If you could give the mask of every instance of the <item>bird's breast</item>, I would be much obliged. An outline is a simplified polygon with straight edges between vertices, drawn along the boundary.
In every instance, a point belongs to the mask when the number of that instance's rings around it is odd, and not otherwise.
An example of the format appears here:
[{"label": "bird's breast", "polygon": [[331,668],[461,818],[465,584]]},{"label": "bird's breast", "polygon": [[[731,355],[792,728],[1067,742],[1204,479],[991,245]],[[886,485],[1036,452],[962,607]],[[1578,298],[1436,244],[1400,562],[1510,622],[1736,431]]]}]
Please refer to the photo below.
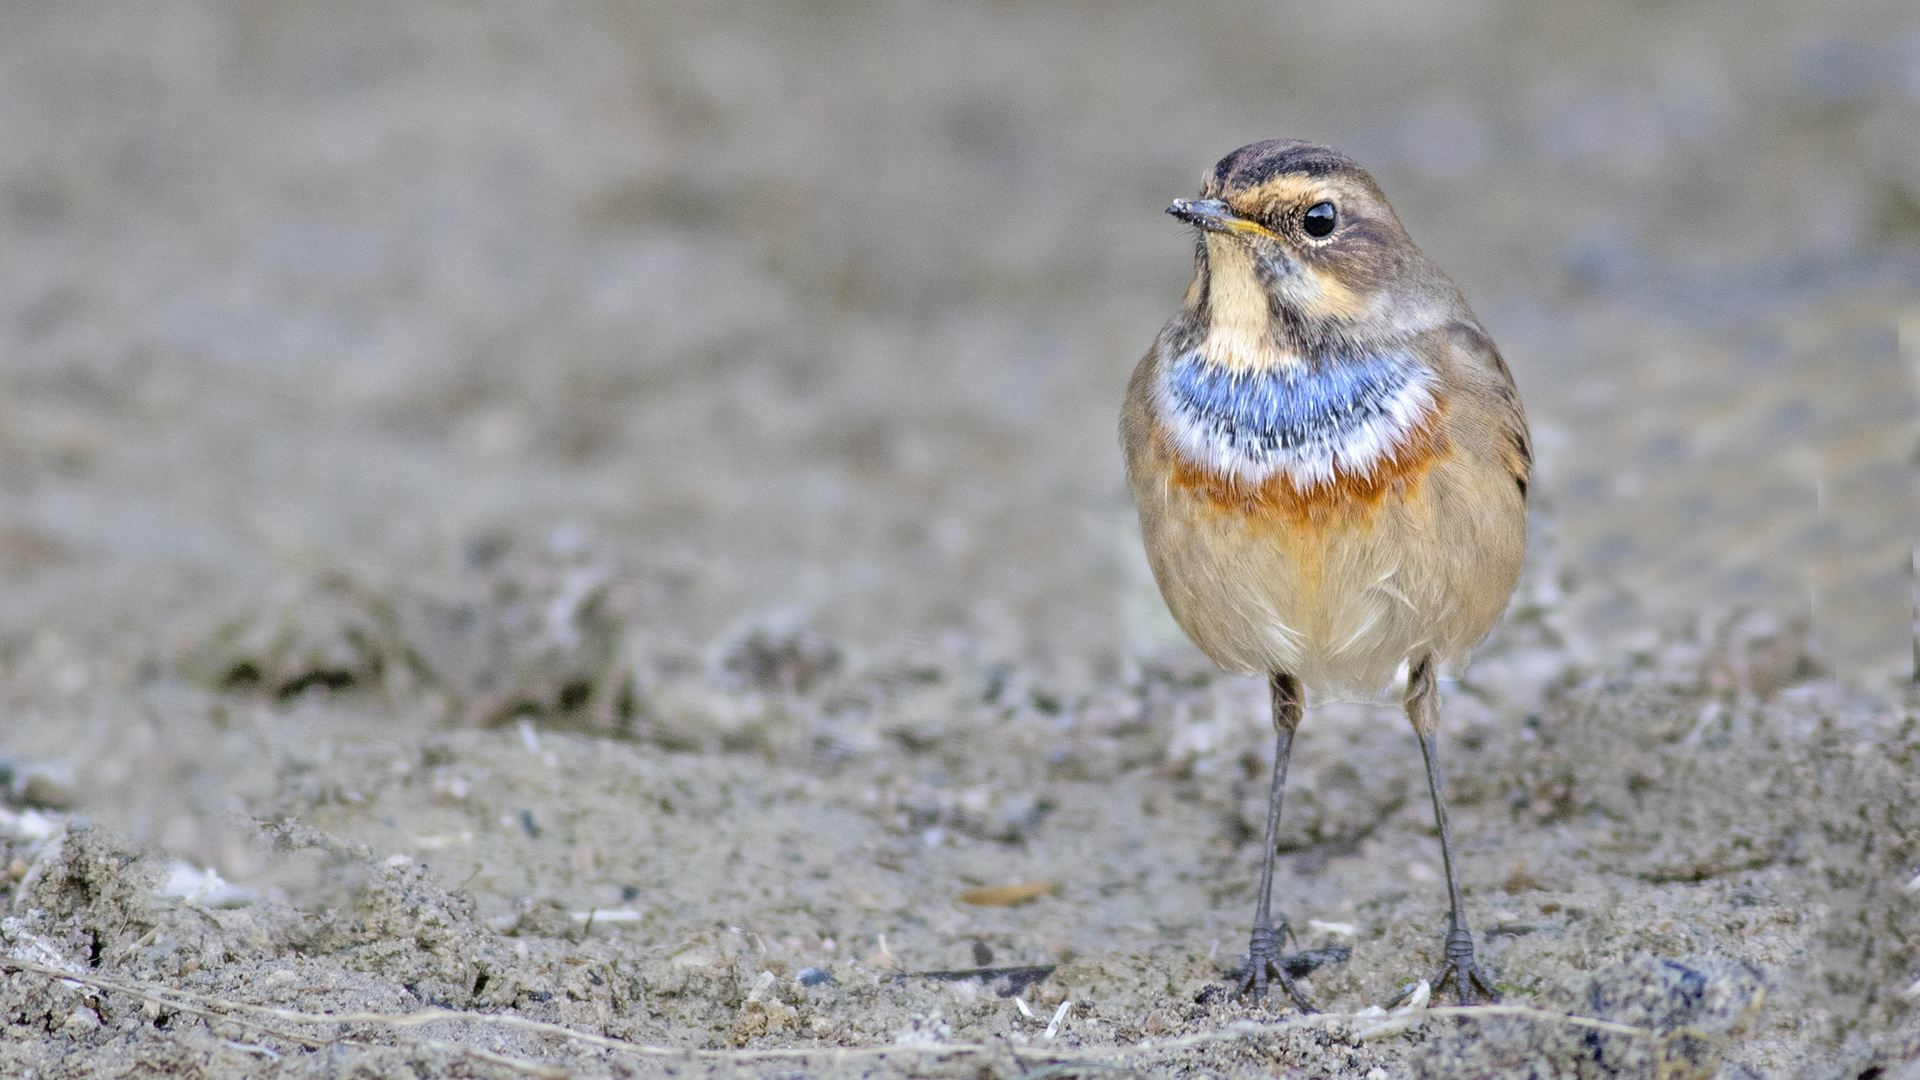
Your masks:
[{"label": "bird's breast", "polygon": [[1212,363],[1199,349],[1162,363],[1154,395],[1154,433],[1167,454],[1168,482],[1198,494],[1222,509],[1320,520],[1370,507],[1396,490],[1404,495],[1434,463],[1450,452],[1444,424],[1445,405],[1431,370],[1410,353],[1386,352],[1316,365],[1236,370]]}]

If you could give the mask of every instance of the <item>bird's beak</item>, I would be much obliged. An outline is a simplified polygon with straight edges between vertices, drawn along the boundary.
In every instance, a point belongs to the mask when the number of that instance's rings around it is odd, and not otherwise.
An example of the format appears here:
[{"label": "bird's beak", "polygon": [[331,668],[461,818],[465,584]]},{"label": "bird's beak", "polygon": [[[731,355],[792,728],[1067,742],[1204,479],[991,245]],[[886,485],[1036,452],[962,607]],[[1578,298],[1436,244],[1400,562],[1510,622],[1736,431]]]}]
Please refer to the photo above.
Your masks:
[{"label": "bird's beak", "polygon": [[1166,212],[1187,223],[1208,231],[1224,233],[1254,234],[1271,237],[1271,233],[1259,224],[1236,215],[1223,201],[1214,199],[1200,200],[1179,199],[1174,201]]}]

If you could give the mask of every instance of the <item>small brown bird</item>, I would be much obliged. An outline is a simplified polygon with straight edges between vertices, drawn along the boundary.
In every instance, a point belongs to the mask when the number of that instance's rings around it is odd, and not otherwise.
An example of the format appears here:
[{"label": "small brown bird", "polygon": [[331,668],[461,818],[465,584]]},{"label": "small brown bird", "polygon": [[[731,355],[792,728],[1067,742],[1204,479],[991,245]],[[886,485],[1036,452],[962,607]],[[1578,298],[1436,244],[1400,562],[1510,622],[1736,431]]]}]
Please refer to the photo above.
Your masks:
[{"label": "small brown bird", "polygon": [[1223,669],[1268,677],[1277,744],[1254,929],[1240,991],[1262,997],[1275,978],[1303,1010],[1311,1007],[1278,959],[1287,924],[1270,916],[1274,847],[1291,744],[1303,712],[1304,693],[1367,698],[1385,689],[1407,663],[1405,710],[1422,746],[1441,842],[1452,914],[1435,992],[1452,984],[1463,1002],[1495,994],[1476,962],[1457,879],[1436,761],[1438,665],[1462,662],[1504,611],[1523,560],[1531,451],[1523,409],[1509,371],[1455,285],[1415,247],[1370,174],[1338,151],[1301,141],[1267,141],[1240,148],[1217,163],[1196,200],[1177,200],[1167,212],[1198,228],[1196,272],[1182,304],[1130,378],[1120,429],[1149,562],[1168,607],[1195,644]]}]

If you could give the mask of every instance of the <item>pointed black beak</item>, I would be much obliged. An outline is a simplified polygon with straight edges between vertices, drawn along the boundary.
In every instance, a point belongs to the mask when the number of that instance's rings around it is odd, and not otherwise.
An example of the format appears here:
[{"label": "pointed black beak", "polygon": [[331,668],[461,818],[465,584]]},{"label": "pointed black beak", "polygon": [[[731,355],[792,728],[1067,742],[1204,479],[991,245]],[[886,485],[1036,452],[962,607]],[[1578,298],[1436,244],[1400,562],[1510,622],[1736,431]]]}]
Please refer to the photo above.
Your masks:
[{"label": "pointed black beak", "polygon": [[1222,201],[1213,199],[1199,200],[1178,199],[1168,207],[1166,212],[1182,221],[1205,230],[1224,233],[1266,233],[1265,229],[1253,222],[1238,216]]}]

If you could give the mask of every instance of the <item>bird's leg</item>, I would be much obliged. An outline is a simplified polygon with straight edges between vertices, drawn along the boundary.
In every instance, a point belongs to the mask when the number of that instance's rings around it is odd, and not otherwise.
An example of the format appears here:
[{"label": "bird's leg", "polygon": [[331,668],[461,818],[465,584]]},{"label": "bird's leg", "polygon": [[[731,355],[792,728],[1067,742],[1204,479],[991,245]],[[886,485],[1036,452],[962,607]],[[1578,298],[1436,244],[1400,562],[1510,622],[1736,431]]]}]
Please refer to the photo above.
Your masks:
[{"label": "bird's leg", "polygon": [[1265,997],[1270,978],[1277,980],[1298,1008],[1305,1013],[1315,1011],[1281,963],[1281,944],[1290,931],[1283,916],[1277,929],[1271,915],[1271,896],[1276,854],[1276,840],[1292,739],[1303,712],[1302,690],[1297,679],[1284,673],[1275,673],[1269,678],[1276,740],[1275,762],[1267,816],[1262,867],[1258,889],[1255,922],[1250,941],[1248,959],[1237,994],[1243,997],[1250,992],[1256,1001]]},{"label": "bird's leg", "polygon": [[1442,967],[1430,983],[1435,996],[1450,984],[1455,987],[1461,1004],[1473,1004],[1478,993],[1495,1002],[1499,997],[1475,962],[1473,939],[1467,922],[1451,849],[1450,829],[1437,763],[1438,704],[1434,666],[1431,655],[1417,660],[1410,669],[1406,699],[1406,713],[1420,740],[1438,828],[1451,909]]}]

